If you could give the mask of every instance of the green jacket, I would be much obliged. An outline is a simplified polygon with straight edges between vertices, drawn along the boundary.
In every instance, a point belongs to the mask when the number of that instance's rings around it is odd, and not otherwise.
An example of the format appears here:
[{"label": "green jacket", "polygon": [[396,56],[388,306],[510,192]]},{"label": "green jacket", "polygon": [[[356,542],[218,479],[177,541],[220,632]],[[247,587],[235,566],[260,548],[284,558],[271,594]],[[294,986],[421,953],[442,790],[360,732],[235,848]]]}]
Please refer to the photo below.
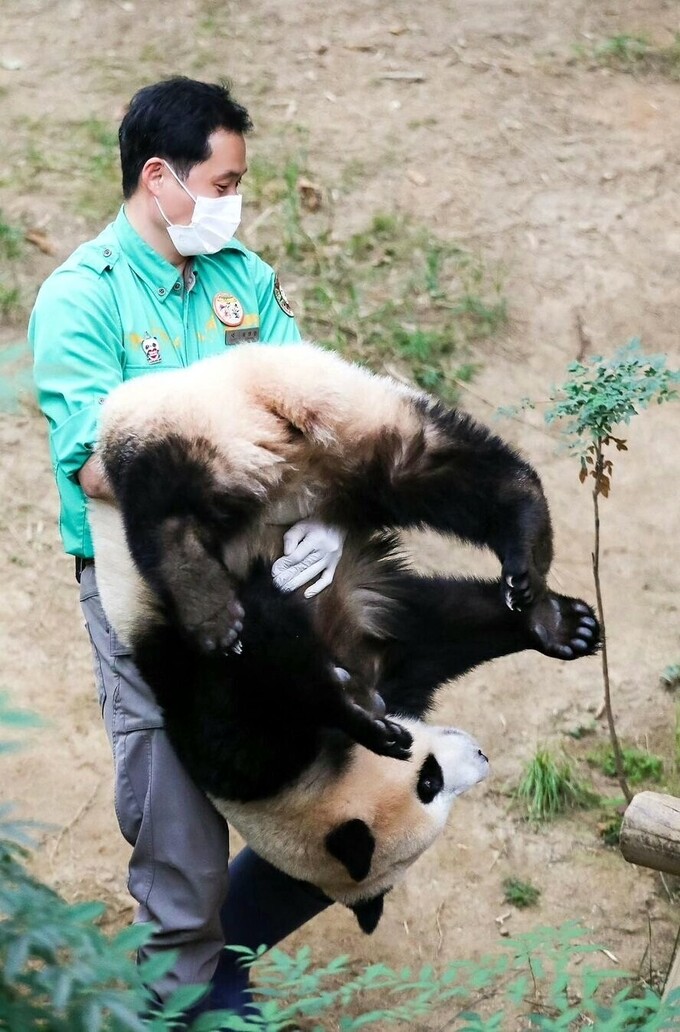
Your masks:
[{"label": "green jacket", "polygon": [[223,352],[225,347],[248,341],[282,344],[301,340],[298,328],[272,268],[235,240],[217,254],[193,258],[188,284],[168,262],[140,238],[121,209],[116,219],[95,239],[82,245],[45,281],[39,293],[29,322],[29,340],[34,352],[34,374],[40,406],[48,421],[51,457],[60,499],[60,530],[66,552],[87,558],[94,555],[87,517],[87,500],[76,475],[95,449],[100,402],[122,381],[160,370],[187,366],[197,360]]}]

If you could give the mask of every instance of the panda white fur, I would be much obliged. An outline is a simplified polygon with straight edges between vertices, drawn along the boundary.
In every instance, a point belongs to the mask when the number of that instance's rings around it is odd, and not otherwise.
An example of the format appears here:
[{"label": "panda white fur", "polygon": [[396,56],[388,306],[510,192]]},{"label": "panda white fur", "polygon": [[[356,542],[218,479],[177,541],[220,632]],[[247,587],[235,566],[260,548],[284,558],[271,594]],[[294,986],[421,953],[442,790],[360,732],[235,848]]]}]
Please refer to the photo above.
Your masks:
[{"label": "panda white fur", "polygon": [[[422,722],[441,683],[488,659],[529,648],[566,660],[592,653],[598,645],[598,626],[589,606],[545,587],[552,551],[550,519],[538,476],[507,445],[468,417],[312,345],[244,346],[180,371],[160,372],[120,386],[104,405],[99,449],[117,504],[93,501],[90,508],[99,587],[105,612],[163,706],[168,734],[191,775],[258,852],[295,877],[307,880],[354,909],[364,930],[372,930],[381,912],[383,894],[440,833],[454,797],[487,775],[487,760],[475,739],[455,729],[431,727]],[[282,536],[289,524],[311,514],[344,527],[349,534],[333,584],[312,600],[280,593],[271,582],[270,565],[282,553]],[[419,576],[398,556],[393,530],[425,524],[495,550],[503,569],[495,581]],[[233,626],[243,611],[242,630],[235,650]]]}]

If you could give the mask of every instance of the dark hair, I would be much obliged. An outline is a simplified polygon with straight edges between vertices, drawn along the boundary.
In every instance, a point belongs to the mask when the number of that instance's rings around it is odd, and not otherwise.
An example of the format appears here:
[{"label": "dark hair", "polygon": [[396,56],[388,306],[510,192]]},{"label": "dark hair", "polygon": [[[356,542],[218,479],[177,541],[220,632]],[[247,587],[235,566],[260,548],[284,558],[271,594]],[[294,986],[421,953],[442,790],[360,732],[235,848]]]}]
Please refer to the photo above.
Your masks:
[{"label": "dark hair", "polygon": [[143,166],[150,157],[157,156],[167,159],[181,178],[186,178],[193,166],[208,159],[211,153],[208,141],[211,134],[219,129],[241,134],[247,133],[253,125],[246,109],[234,101],[226,84],[211,84],[178,76],[141,88],[133,97],[119,128],[119,140],[122,174],[123,197],[128,198],[135,192]]}]

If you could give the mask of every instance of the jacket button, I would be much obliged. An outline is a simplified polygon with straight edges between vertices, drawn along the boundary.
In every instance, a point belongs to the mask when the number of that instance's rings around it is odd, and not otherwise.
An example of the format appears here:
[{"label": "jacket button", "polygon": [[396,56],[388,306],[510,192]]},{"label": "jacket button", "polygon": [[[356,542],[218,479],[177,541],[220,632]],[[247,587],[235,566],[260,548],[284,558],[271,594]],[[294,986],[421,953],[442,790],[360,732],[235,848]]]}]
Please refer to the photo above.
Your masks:
[{"label": "jacket button", "polygon": [[162,288],[162,287],[158,289],[158,292],[159,296],[163,296],[167,293],[166,292],[165,288]]}]

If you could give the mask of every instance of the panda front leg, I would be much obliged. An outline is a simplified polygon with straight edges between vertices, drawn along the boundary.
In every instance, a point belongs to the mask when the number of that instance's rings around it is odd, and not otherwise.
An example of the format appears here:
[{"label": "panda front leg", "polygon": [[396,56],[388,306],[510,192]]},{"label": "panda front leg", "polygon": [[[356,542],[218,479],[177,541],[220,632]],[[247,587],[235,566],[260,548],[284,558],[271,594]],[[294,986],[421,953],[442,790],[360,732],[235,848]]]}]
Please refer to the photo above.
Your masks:
[{"label": "panda front leg", "polygon": [[324,720],[329,726],[341,731],[358,744],[379,755],[406,760],[410,758],[413,739],[409,731],[401,725],[385,715],[385,705],[381,695],[374,693],[379,702],[378,712],[368,710],[359,703],[354,701],[351,695],[353,688],[351,676],[335,667],[334,674],[340,679],[347,694],[334,694],[335,705],[328,706],[324,715]]}]

